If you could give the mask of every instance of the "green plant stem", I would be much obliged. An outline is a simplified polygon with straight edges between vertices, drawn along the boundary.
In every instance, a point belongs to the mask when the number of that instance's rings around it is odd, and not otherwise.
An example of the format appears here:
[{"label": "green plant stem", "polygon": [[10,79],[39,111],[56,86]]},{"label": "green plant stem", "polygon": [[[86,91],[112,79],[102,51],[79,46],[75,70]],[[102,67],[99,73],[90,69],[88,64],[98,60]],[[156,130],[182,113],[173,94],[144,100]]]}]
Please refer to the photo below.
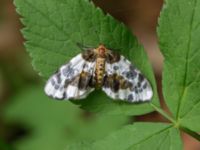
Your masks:
[{"label": "green plant stem", "polygon": [[197,133],[189,129],[179,125],[179,124],[180,123],[175,120],[170,116],[162,109],[159,107],[158,107],[155,105],[151,103],[150,105],[159,113],[167,119],[174,124],[175,127],[183,131],[191,136],[197,140],[200,141],[200,134]]},{"label": "green plant stem", "polygon": [[159,107],[158,107],[152,103],[149,104],[159,113],[171,122],[175,125],[177,124],[176,121],[177,120],[175,120],[162,109]]},{"label": "green plant stem", "polygon": [[200,135],[197,133],[189,129],[182,126],[179,126],[180,130],[184,131],[185,132],[197,140],[200,141]]}]

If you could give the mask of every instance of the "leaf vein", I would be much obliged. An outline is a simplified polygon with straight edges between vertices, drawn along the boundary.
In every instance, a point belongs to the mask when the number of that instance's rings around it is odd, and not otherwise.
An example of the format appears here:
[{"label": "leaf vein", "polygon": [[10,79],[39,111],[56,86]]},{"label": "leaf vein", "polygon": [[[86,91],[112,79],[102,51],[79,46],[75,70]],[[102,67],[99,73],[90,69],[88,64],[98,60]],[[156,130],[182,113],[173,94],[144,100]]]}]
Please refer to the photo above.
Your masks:
[{"label": "leaf vein", "polygon": [[41,14],[41,16],[42,16],[48,20],[51,24],[55,26],[55,27],[61,34],[66,35],[67,33],[57,24],[51,19],[50,20],[49,16],[44,13],[44,12],[37,8],[31,3],[27,1],[24,1],[25,3],[35,10]]},{"label": "leaf vein", "polygon": [[190,23],[189,34],[188,45],[185,60],[186,58],[185,68],[185,72],[183,80],[183,88],[181,93],[182,93],[178,103],[178,106],[176,118],[178,121],[179,117],[181,108],[183,102],[186,89],[187,80],[188,76],[189,61],[189,57],[191,49],[191,44],[192,32],[194,20],[194,16],[196,11],[196,8],[197,0],[194,1],[194,6],[195,6],[193,10]]},{"label": "leaf vein", "polygon": [[193,111],[193,109],[197,107],[200,103],[200,98],[192,107],[190,110],[191,111],[189,111],[184,115],[182,115],[184,116],[180,118],[182,118],[187,117],[185,116],[189,115],[189,113]]},{"label": "leaf vein", "polygon": [[29,41],[28,45],[30,45],[30,46],[42,49],[42,51],[44,51],[54,54],[59,55],[64,58],[66,54],[62,53],[58,51],[56,52],[49,49],[47,51],[47,48],[45,48],[41,45],[31,42],[31,44]]},{"label": "leaf vein", "polygon": [[140,141],[139,142],[132,145],[126,148],[127,149],[131,148],[131,147],[139,145],[139,144],[144,142],[153,137],[159,134],[168,130],[172,128],[174,126],[170,125],[172,126],[169,126],[164,129],[157,132],[152,135],[151,135],[144,139]]}]

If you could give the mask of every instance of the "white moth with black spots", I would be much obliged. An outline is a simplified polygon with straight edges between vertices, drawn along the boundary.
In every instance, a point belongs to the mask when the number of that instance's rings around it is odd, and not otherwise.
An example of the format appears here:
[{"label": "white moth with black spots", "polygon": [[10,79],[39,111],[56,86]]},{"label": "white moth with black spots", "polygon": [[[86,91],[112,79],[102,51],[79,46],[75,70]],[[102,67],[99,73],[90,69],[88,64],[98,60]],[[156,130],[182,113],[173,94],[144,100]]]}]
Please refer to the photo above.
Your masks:
[{"label": "white moth with black spots", "polygon": [[129,102],[139,102],[150,101],[153,95],[153,92],[150,84],[146,78],[142,75],[140,71],[123,56],[116,53],[108,49],[105,46],[101,45],[97,48],[88,48],[74,58],[70,60],[70,62],[62,66],[55,74],[51,76],[47,83],[45,87],[45,93],[49,96],[55,99],[63,100],[78,99],[83,99],[87,97],[87,95],[97,88],[101,88],[108,96],[115,100],[121,100]]}]

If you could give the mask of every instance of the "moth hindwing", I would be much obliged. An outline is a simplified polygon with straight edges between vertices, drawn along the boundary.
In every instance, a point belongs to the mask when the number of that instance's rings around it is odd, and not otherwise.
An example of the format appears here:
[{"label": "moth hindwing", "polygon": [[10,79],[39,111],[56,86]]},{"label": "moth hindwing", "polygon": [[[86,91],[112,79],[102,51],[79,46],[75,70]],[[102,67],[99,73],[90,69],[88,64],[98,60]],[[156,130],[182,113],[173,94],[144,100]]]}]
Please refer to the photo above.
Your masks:
[{"label": "moth hindwing", "polygon": [[53,75],[50,78],[47,82],[45,88],[45,92],[47,95],[56,99],[64,100],[75,99],[83,99],[96,88],[100,88],[110,97],[115,100],[123,100],[128,102],[132,102],[149,101],[153,94],[151,86],[147,79],[142,75],[140,71],[123,56],[116,53],[108,49],[105,46],[101,45],[97,48],[90,48],[86,49],[80,54],[71,59],[68,63],[60,67],[60,69]]}]

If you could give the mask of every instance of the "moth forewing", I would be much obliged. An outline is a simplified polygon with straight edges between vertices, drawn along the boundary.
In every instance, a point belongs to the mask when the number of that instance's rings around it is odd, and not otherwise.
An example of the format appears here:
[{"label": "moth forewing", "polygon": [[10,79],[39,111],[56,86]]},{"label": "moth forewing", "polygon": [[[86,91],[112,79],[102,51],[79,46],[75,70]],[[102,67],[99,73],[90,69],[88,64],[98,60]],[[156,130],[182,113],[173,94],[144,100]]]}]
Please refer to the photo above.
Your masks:
[{"label": "moth forewing", "polygon": [[[70,62],[60,67],[60,69],[53,75],[50,78],[47,82],[45,88],[45,93],[49,96],[55,99],[65,100],[72,99],[81,99],[86,97],[94,88],[89,86],[89,82],[91,77],[92,77],[94,70],[95,63],[87,62],[84,58],[83,60],[82,54],[77,55],[77,56],[70,60]],[[86,73],[88,74],[84,74],[84,72]]]}]

